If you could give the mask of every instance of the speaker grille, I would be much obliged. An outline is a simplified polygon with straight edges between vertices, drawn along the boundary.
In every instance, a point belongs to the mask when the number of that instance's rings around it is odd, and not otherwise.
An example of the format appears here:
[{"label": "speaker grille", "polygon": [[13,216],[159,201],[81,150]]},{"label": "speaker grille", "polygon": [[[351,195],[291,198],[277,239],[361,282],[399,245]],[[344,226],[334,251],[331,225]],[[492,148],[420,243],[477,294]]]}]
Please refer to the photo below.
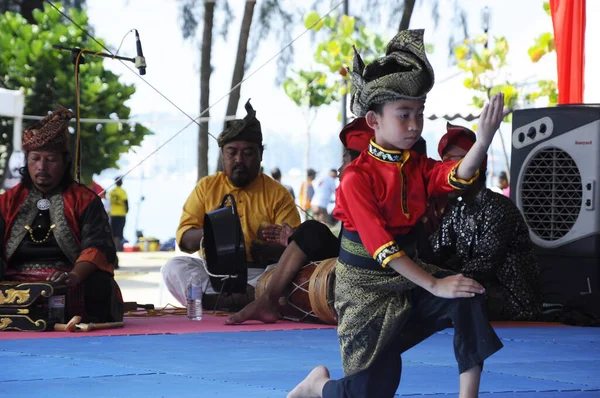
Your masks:
[{"label": "speaker grille", "polygon": [[571,230],[577,219],[581,209],[583,192],[580,172],[573,158],[564,150],[557,148],[545,148],[534,155],[523,169],[523,176],[521,186],[521,201],[523,215],[531,231],[537,235],[541,240],[554,241],[561,238]]}]

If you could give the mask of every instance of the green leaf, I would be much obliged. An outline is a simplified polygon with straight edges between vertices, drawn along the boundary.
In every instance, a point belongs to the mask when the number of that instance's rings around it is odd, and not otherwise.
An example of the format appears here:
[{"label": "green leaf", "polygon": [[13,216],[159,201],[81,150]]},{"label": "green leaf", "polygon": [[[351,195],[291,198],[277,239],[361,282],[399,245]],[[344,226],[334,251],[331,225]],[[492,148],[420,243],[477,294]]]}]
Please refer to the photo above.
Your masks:
[{"label": "green leaf", "polygon": [[551,16],[551,12],[550,5],[548,1],[545,1],[543,4],[543,8],[547,15],[550,16]]},{"label": "green leaf", "polygon": [[337,18],[331,17],[333,16],[328,16],[326,20],[325,21],[325,25],[328,29],[333,30],[335,27],[337,22]]},{"label": "green leaf", "polygon": [[340,29],[342,36],[343,37],[347,37],[351,36],[354,32],[355,24],[355,19],[346,15],[342,15],[340,22]]},{"label": "green leaf", "polygon": [[341,54],[346,57],[353,57],[354,55],[352,46],[350,43],[344,42],[341,46]]},{"label": "green leaf", "polygon": [[327,51],[330,55],[334,56],[338,55],[341,51],[341,46],[340,48],[339,42],[335,41],[330,41],[327,47]]},{"label": "green leaf", "polygon": [[319,21],[321,17],[320,16],[316,11],[312,11],[308,13],[307,13],[304,19],[304,27],[307,29],[313,29]]},{"label": "green leaf", "polygon": [[541,46],[546,48],[548,47],[550,42],[553,41],[553,36],[551,33],[547,32],[542,34],[541,34],[538,39],[539,43]]},{"label": "green leaf", "polygon": [[459,61],[465,60],[469,52],[469,48],[465,45],[459,45],[461,46],[456,46],[454,52],[455,52],[455,56],[458,62]]},{"label": "green leaf", "polygon": [[483,108],[484,104],[484,99],[481,98],[477,96],[473,96],[472,99],[472,105],[473,105],[478,108]]}]

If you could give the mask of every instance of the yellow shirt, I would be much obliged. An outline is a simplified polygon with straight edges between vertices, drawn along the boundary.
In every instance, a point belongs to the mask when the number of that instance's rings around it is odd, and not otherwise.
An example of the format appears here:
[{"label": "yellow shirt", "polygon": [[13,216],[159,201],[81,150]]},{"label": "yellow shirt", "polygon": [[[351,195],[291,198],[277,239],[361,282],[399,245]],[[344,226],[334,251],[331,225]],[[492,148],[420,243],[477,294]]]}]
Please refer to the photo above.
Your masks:
[{"label": "yellow shirt", "polygon": [[257,232],[262,223],[280,224],[284,222],[296,229],[300,223],[300,218],[293,199],[285,187],[262,173],[251,183],[243,188],[234,187],[224,172],[219,172],[213,175],[202,178],[189,196],[184,205],[180,223],[176,234],[177,244],[180,245],[183,234],[188,230],[194,228],[198,229],[202,228],[205,214],[218,209],[224,196],[229,193],[233,195],[235,199],[245,242],[247,260],[252,261],[250,250],[250,243],[257,238]]},{"label": "yellow shirt", "polygon": [[110,216],[126,216],[127,212],[127,208],[125,204],[127,200],[127,195],[125,190],[118,186],[112,190],[109,195],[110,205]]},{"label": "yellow shirt", "polygon": [[299,197],[299,206],[305,210],[311,210],[311,200],[314,194],[314,189],[312,185],[312,181],[308,181],[304,180],[301,185]]}]

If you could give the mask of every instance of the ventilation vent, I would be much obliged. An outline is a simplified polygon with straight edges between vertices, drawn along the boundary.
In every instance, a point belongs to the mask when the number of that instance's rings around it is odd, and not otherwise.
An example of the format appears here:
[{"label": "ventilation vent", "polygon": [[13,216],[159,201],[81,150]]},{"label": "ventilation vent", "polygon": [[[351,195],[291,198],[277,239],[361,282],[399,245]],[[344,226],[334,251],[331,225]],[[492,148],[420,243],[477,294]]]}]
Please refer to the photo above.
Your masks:
[{"label": "ventilation vent", "polygon": [[575,223],[581,210],[582,200],[582,185],[580,172],[573,158],[566,151],[556,148],[547,148],[534,155],[523,169],[521,184],[521,195],[522,213],[531,231],[541,239],[547,241],[554,241],[560,239],[570,231]]}]

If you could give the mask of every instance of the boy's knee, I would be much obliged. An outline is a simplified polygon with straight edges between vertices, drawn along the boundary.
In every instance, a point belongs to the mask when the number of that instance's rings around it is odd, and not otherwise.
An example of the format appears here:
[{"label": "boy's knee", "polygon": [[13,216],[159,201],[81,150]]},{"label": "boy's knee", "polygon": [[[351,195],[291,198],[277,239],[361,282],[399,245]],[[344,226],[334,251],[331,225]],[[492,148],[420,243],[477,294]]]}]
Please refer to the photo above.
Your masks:
[{"label": "boy's knee", "polygon": [[480,294],[476,294],[475,296],[468,298],[458,298],[453,300],[453,306],[456,310],[461,311],[478,311],[482,310],[485,311],[486,305],[486,300],[484,295]]},{"label": "boy's knee", "polygon": [[307,220],[298,227],[297,230],[298,234],[302,234],[304,238],[305,237],[311,237],[316,235],[319,236],[323,233],[328,233],[329,229],[326,225],[316,220]]}]

